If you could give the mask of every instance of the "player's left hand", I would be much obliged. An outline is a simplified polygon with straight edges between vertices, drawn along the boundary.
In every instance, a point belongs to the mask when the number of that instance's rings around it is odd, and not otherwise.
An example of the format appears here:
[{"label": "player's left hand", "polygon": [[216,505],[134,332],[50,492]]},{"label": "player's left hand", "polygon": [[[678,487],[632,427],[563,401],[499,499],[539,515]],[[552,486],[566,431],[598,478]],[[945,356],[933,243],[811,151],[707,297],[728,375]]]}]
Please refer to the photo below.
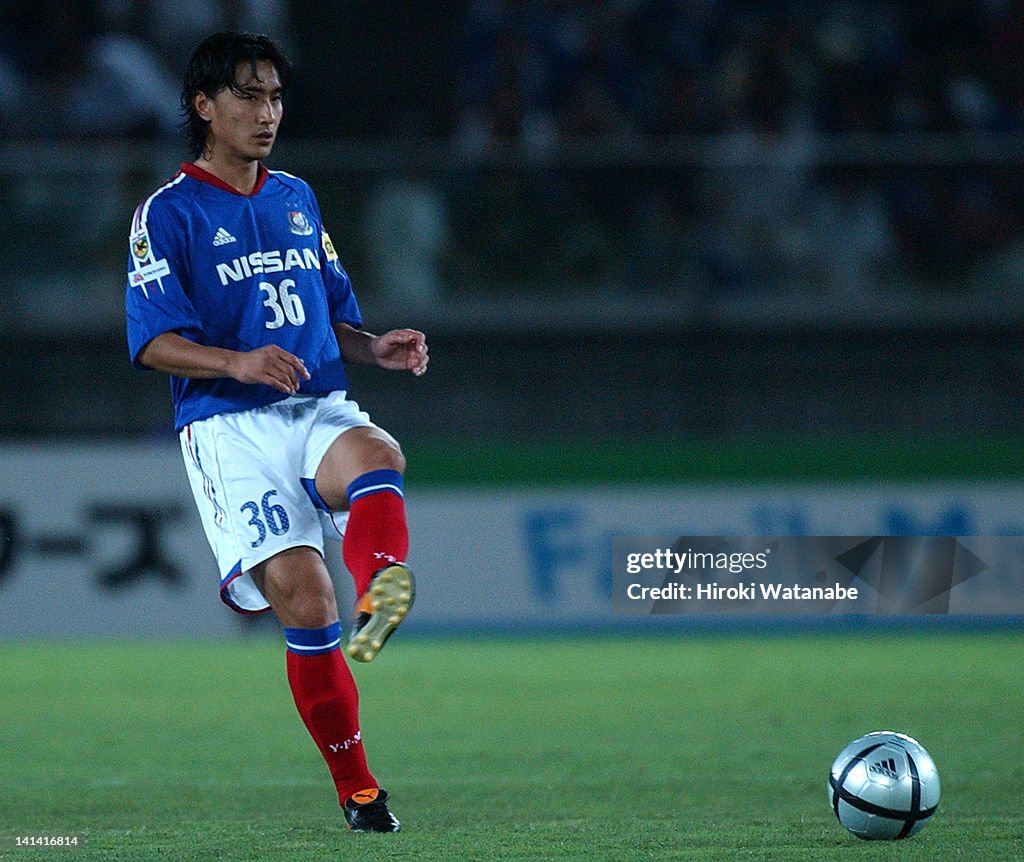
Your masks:
[{"label": "player's left hand", "polygon": [[374,338],[371,344],[371,350],[379,366],[391,370],[407,370],[420,377],[427,371],[428,355],[425,335],[417,330],[407,329],[394,329]]}]

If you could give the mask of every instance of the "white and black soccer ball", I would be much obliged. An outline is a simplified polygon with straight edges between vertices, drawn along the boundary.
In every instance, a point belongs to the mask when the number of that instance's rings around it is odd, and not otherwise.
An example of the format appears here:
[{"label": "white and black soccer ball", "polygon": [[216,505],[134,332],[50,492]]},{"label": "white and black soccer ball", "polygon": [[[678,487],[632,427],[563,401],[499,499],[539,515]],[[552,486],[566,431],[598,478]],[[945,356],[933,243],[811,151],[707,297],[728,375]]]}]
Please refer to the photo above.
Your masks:
[{"label": "white and black soccer ball", "polygon": [[936,811],[940,796],[940,780],[935,764],[928,752],[914,739],[904,734],[890,731],[876,731],[857,738],[843,749],[832,764],[828,785],[829,801],[838,820],[853,834],[863,839],[902,839],[917,833]]}]

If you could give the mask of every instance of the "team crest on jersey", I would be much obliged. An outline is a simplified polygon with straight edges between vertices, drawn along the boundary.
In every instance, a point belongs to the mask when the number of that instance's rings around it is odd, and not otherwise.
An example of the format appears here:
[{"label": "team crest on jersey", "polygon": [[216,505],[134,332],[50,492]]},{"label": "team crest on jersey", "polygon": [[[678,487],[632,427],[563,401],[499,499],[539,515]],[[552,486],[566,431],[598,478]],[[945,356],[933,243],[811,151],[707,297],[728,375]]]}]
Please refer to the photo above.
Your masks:
[{"label": "team crest on jersey", "polygon": [[313,233],[313,227],[305,215],[300,211],[288,211],[289,230],[294,234],[302,236],[307,236]]},{"label": "team crest on jersey", "polygon": [[147,233],[143,233],[132,238],[131,243],[132,252],[135,257],[140,260],[144,260],[149,255],[150,247]]}]

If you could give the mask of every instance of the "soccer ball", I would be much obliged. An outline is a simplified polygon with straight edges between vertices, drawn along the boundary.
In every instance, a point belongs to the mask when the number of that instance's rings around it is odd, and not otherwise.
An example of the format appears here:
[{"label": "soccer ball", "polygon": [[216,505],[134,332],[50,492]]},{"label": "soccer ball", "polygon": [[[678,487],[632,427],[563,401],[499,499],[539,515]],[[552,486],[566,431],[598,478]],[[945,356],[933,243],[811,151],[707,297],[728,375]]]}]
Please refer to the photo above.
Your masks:
[{"label": "soccer ball", "polygon": [[930,755],[918,742],[905,734],[888,731],[876,731],[855,739],[842,750],[832,765],[828,785],[829,801],[838,820],[853,834],[863,839],[903,839],[918,832],[935,812],[940,798],[940,783],[937,769]]}]

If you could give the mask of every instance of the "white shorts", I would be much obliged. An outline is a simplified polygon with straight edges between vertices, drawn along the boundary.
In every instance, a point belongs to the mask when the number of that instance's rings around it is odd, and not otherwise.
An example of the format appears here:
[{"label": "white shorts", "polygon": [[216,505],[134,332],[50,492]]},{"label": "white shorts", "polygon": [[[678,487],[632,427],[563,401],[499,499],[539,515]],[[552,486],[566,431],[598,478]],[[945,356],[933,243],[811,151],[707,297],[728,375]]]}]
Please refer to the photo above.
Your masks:
[{"label": "white shorts", "polygon": [[218,415],[186,425],[179,434],[187,472],[207,538],[218,562],[221,600],[240,613],[259,613],[270,608],[249,574],[255,566],[286,549],[298,546],[310,546],[323,555],[325,534],[338,540],[343,534],[348,513],[324,511],[312,484],[318,467],[328,448],[340,434],[354,427],[374,427],[367,414],[341,390],[322,397],[296,396],[256,409]]}]

